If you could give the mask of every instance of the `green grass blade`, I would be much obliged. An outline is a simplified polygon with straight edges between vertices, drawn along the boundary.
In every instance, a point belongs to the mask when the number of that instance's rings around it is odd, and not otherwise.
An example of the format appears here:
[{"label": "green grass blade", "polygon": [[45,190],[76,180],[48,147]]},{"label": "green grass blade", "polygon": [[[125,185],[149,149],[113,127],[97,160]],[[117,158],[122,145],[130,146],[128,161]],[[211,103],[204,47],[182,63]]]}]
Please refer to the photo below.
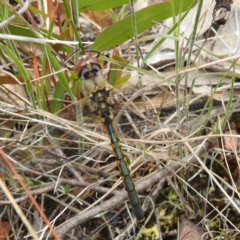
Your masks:
[{"label": "green grass blade", "polygon": [[82,11],[91,10],[95,10],[99,11],[102,10],[111,9],[115,7],[122,6],[120,5],[128,4],[129,2],[129,0],[94,0],[88,1],[90,0],[79,0],[79,11],[84,12]]},{"label": "green grass blade", "polygon": [[0,47],[1,51],[5,52],[13,61],[15,63],[25,82],[27,91],[30,97],[31,102],[33,106],[33,108],[36,108],[36,104],[34,94],[34,89],[30,78],[30,74],[28,72],[25,68],[23,64],[23,61],[17,57],[15,53],[13,52],[8,48],[4,45],[0,43]]},{"label": "green grass blade", "polygon": [[[115,46],[124,42],[132,38],[133,34],[132,17],[130,16],[113,25],[100,34],[94,43],[91,48],[95,50],[101,50],[109,48]],[[155,25],[156,23],[168,18],[172,16],[172,14],[170,2],[165,2],[161,3],[155,4],[136,12],[136,17],[137,33],[139,34]],[[182,7],[182,11],[186,11],[189,7],[193,7],[196,2],[198,1],[194,0],[184,0]],[[173,0],[175,13],[178,14],[180,5],[179,0]]]}]

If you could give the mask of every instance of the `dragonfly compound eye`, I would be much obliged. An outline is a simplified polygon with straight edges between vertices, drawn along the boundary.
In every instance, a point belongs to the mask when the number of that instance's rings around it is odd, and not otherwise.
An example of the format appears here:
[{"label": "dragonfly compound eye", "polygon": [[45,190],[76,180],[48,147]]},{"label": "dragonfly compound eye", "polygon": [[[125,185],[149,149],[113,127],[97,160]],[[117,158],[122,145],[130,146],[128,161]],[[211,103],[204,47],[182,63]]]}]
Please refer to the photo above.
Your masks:
[{"label": "dragonfly compound eye", "polygon": [[83,80],[85,77],[86,79],[89,78],[92,74],[93,76],[96,75],[101,69],[100,61],[99,59],[95,57],[89,57],[91,56],[83,58],[75,65],[75,71],[78,75],[79,78]]},{"label": "dragonfly compound eye", "polygon": [[84,79],[89,79],[94,78],[99,74],[101,69],[99,65],[95,64],[94,64],[87,62],[85,67],[79,72],[79,77],[82,81]]}]

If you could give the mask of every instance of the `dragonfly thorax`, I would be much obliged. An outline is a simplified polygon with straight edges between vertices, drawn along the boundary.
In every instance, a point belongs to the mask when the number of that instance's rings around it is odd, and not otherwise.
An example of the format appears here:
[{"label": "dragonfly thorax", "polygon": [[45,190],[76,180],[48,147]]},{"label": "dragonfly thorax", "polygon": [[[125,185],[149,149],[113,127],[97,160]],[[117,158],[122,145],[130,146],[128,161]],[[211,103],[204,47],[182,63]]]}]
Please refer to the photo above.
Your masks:
[{"label": "dragonfly thorax", "polygon": [[98,91],[94,92],[93,92],[90,98],[92,105],[94,109],[93,111],[98,114],[102,115],[103,112],[112,110],[114,108],[114,104],[111,100],[109,95],[110,91],[105,88],[102,89]]}]

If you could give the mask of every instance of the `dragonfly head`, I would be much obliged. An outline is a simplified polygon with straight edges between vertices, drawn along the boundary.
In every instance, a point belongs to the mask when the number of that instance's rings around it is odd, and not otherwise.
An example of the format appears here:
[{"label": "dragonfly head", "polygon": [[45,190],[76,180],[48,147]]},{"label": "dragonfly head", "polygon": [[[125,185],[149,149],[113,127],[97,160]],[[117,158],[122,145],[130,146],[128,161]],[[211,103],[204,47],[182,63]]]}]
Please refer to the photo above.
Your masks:
[{"label": "dragonfly head", "polygon": [[89,56],[89,57],[81,59],[76,65],[75,67],[75,71],[78,75],[78,76],[82,81],[83,86],[86,93],[90,96],[92,96],[92,93],[99,91],[107,87],[107,82],[105,78],[101,75],[101,71],[100,60],[96,57]]}]

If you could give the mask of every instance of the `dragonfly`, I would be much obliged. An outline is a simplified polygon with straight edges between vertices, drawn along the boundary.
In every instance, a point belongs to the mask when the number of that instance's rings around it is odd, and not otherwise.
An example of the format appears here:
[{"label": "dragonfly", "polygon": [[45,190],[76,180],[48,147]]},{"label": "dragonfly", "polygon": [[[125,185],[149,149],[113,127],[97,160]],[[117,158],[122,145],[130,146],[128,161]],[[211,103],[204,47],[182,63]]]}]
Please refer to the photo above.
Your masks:
[{"label": "dragonfly", "polygon": [[131,172],[128,166],[128,158],[123,152],[119,138],[119,137],[114,129],[115,128],[113,122],[114,116],[112,112],[116,104],[110,97],[111,88],[108,87],[107,81],[105,77],[101,74],[101,67],[99,57],[90,56],[80,60],[75,66],[75,71],[82,82],[83,88],[85,92],[89,98],[90,112],[96,115],[100,116],[102,124],[104,125],[109,137],[114,155],[116,159],[116,163],[118,168],[126,191],[134,213],[138,222],[144,222],[144,213],[141,206],[141,202],[135,188],[135,185],[131,177]]}]

